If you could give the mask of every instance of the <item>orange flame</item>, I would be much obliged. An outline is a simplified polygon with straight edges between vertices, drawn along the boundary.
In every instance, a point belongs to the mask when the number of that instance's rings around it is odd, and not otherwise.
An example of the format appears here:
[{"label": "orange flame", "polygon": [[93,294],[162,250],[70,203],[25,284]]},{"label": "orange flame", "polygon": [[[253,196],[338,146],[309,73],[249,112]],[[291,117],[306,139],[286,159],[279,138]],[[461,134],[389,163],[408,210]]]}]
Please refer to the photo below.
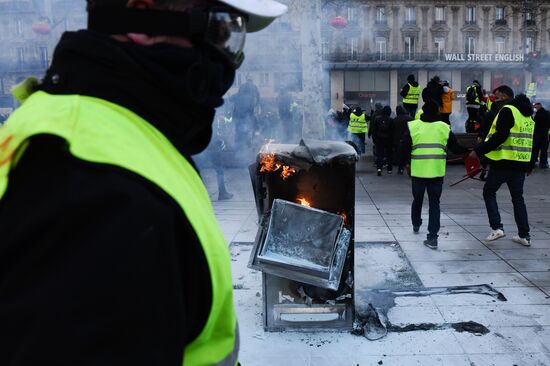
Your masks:
[{"label": "orange flame", "polygon": [[288,166],[283,166],[283,170],[281,174],[281,178],[282,176],[283,180],[285,180],[287,179],[295,173],[296,173],[296,171],[295,169]]},{"label": "orange flame", "polygon": [[297,199],[298,203],[307,207],[311,207],[310,201],[309,203],[305,198],[301,197],[298,197]]}]

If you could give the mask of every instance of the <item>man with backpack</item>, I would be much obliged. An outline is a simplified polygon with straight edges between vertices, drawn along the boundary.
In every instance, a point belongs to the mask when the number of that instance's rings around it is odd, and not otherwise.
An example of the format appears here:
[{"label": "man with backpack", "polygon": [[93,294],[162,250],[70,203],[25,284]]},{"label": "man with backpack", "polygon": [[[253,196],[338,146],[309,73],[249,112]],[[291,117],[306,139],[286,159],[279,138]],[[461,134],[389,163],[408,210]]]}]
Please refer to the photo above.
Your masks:
[{"label": "man with backpack", "polygon": [[479,130],[481,121],[480,118],[480,110],[482,103],[482,99],[483,95],[481,86],[478,80],[473,80],[473,84],[467,87],[466,96],[466,106],[468,113],[468,119],[466,123],[466,132],[471,133],[475,132]]},{"label": "man with backpack", "polygon": [[393,140],[394,130],[393,121],[391,118],[391,108],[388,106],[384,106],[378,116],[374,120],[371,127],[371,133],[376,151],[376,155],[377,175],[381,177],[383,167],[385,161],[387,164],[387,173],[392,174],[392,163]]}]

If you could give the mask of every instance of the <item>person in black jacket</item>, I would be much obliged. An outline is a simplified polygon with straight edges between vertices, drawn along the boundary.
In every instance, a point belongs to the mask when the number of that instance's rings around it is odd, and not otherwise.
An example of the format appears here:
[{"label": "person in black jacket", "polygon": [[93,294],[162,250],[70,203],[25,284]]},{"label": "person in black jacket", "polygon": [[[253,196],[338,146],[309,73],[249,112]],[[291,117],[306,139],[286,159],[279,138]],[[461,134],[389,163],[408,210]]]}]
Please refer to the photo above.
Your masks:
[{"label": "person in black jacket", "polygon": [[[494,241],[505,236],[496,198],[496,193],[505,182],[511,194],[514,212],[514,216],[518,230],[518,235],[513,237],[513,241],[530,247],[530,239],[527,209],[523,197],[523,189],[525,176],[530,174],[529,162],[508,159],[494,160],[488,156],[490,164],[490,169],[483,190],[483,195],[492,231],[486,239],[488,241]],[[522,116],[531,118],[532,108],[530,101],[525,95],[521,94],[514,98],[514,93],[510,87],[503,85],[495,89],[495,96],[498,101],[504,101],[505,105],[501,108],[496,119],[493,123],[496,129],[485,141],[475,148],[471,154],[473,158],[480,157],[494,151],[502,151],[502,145],[510,136],[511,130],[516,123],[512,109],[503,107],[509,105],[516,109]],[[531,146],[526,143],[522,146]]]},{"label": "person in black jacket", "polygon": [[391,118],[391,108],[388,106],[384,106],[378,116],[374,120],[371,125],[372,125],[369,129],[369,133],[372,137],[376,151],[376,157],[377,175],[381,176],[383,167],[385,162],[387,163],[387,173],[392,174],[392,158],[394,129],[393,122]]},{"label": "person in black jacket", "polygon": [[394,153],[394,157],[393,162],[398,164],[398,174],[403,175],[406,163],[406,162],[402,157],[401,149],[403,138],[408,129],[407,123],[412,120],[409,114],[405,108],[401,106],[397,106],[396,111],[396,117],[393,121],[394,123],[393,146]]},{"label": "person in black jacket", "polygon": [[427,85],[422,91],[422,99],[424,103],[431,101],[435,101],[440,108],[443,104],[442,101],[442,96],[444,92],[443,86],[439,77],[436,75],[429,81]]},{"label": "person in black jacket", "polygon": [[533,151],[530,169],[533,170],[538,158],[539,162],[539,168],[544,169],[548,169],[548,157],[549,137],[548,133],[550,128],[550,113],[546,109],[542,107],[541,102],[534,103],[535,117],[534,115],[535,127],[533,145]]},{"label": "person in black jacket", "polygon": [[[223,95],[230,88],[242,59],[243,38],[236,49],[227,40],[246,35],[244,25],[251,31],[262,29],[287,9],[277,1],[265,1],[261,9],[242,4],[239,11],[225,0],[170,1],[88,0],[89,30],[64,33],[56,48],[49,68],[40,85],[26,83],[29,98],[0,130],[23,134],[27,121],[17,117],[22,113],[43,126],[47,122],[52,130],[31,136],[17,151],[19,163],[9,165],[9,180],[2,170],[0,182],[0,365],[21,366],[48,365],[65,366],[88,365],[187,365],[201,351],[187,347],[204,338],[201,348],[221,344],[217,339],[232,341],[222,349],[224,364],[237,364],[238,338],[232,319],[222,329],[215,313],[232,314],[231,284],[214,283],[214,275],[230,275],[230,255],[211,208],[203,206],[208,197],[191,157],[205,149],[211,139],[214,110],[223,104]],[[135,141],[145,142],[144,151],[156,153],[146,162],[131,165],[154,171],[155,165],[175,168],[161,179],[129,168],[115,159],[105,161],[101,153],[107,152],[127,163],[136,155]],[[104,136],[110,132],[130,143],[106,146],[108,141],[98,140],[93,133]],[[55,124],[75,127],[66,138],[54,133]],[[73,149],[84,146],[93,159],[85,160]],[[198,195],[179,194],[167,188],[179,187]],[[12,145],[1,140],[0,155]],[[215,266],[223,262],[228,271],[210,267],[211,261]],[[212,334],[202,335],[208,321]],[[43,101],[57,101],[48,110]],[[97,130],[90,129],[90,120],[96,120]],[[208,349],[218,358],[220,349]],[[199,215],[190,208],[196,204]],[[212,229],[205,237],[205,227]],[[212,248],[218,251],[213,259]]]}]

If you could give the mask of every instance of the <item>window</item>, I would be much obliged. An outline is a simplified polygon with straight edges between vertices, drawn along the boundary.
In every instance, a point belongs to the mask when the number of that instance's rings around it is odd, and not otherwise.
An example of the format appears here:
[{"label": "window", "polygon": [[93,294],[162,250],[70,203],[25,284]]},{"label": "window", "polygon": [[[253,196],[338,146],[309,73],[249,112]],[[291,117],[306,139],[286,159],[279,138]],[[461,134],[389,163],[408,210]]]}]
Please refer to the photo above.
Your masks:
[{"label": "window", "polygon": [[496,52],[500,54],[505,53],[505,38],[503,37],[497,37],[495,38],[496,48]]},{"label": "window", "polygon": [[533,20],[532,12],[531,11],[527,11],[525,14],[525,18],[528,22],[529,21]]},{"label": "window", "polygon": [[260,73],[260,86],[268,86],[269,84],[269,73],[265,72],[261,72],[263,73]]},{"label": "window", "polygon": [[405,10],[405,24],[416,24],[415,12],[415,8],[413,7],[406,7]]},{"label": "window", "polygon": [[476,22],[475,11],[475,7],[466,7],[466,23],[469,24],[473,24]]},{"label": "window", "polygon": [[386,19],[385,8],[384,6],[380,6],[376,8],[376,24],[386,24]]},{"label": "window", "polygon": [[24,48],[20,47],[19,46],[16,50],[17,54],[17,61],[19,65],[23,64],[25,62],[24,53]]},{"label": "window", "polygon": [[386,60],[386,39],[382,37],[376,37],[376,48],[378,55],[378,60]]},{"label": "window", "polygon": [[357,59],[358,45],[358,39],[356,38],[350,38],[348,41],[348,51],[349,59],[351,60],[355,60]]},{"label": "window", "polygon": [[41,46],[42,47],[38,47],[38,51],[40,60],[41,66],[46,68],[48,66],[49,62],[48,51],[47,47]]},{"label": "window", "polygon": [[504,20],[505,16],[504,7],[496,7],[496,9],[495,16],[496,20]]},{"label": "window", "polygon": [[526,48],[525,52],[528,53],[534,51],[534,41],[532,37],[526,37],[526,42],[525,44]]},{"label": "window", "polygon": [[17,36],[21,36],[23,33],[22,22],[19,18],[16,22],[16,34]]},{"label": "window", "polygon": [[468,36],[466,40],[466,48],[465,50],[467,54],[474,54],[475,52],[476,41],[475,37]]},{"label": "window", "polygon": [[321,44],[322,55],[325,56],[326,56],[330,54],[330,42],[326,40],[323,40]]},{"label": "window", "polygon": [[435,9],[435,22],[438,23],[443,23],[445,22],[445,18],[444,7],[438,6],[436,6]]},{"label": "window", "polygon": [[407,36],[409,37],[405,37],[405,59],[408,60],[412,60],[414,59],[415,49],[415,37],[411,37]]},{"label": "window", "polygon": [[351,24],[357,24],[357,9],[352,7],[348,7],[347,11],[348,15],[347,19],[350,25]]},{"label": "window", "polygon": [[438,54],[438,59],[441,60],[445,51],[445,39],[441,37],[436,37],[435,39],[434,37],[435,49]]}]

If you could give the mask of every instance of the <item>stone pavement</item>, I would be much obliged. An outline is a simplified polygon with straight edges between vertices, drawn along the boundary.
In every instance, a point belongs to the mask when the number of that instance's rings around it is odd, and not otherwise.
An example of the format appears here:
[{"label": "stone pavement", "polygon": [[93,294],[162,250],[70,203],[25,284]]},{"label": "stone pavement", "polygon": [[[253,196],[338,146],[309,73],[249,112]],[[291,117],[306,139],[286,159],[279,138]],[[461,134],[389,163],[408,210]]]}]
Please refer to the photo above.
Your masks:
[{"label": "stone pavement", "polygon": [[[423,365],[510,366],[550,365],[550,226],[549,193],[550,171],[538,171],[526,180],[525,193],[531,227],[532,246],[527,248],[512,242],[511,237],[516,234],[512,206],[507,187],[500,189],[498,200],[507,237],[487,244],[484,239],[490,231],[482,197],[482,182],[470,180],[452,188],[448,186],[465,173],[462,166],[449,166],[441,203],[442,211],[439,250],[434,251],[422,245],[427,230],[424,225],[419,235],[412,234],[409,214],[412,197],[409,177],[394,174],[377,177],[370,163],[360,162],[356,182],[356,224],[355,241],[360,242],[398,242],[425,287],[489,284],[504,294],[508,301],[500,302],[488,296],[471,294],[400,298],[387,315],[393,325],[474,321],[486,326],[491,332],[480,336],[451,329],[404,332],[391,332],[383,339],[374,342],[345,332],[265,333],[262,326],[261,274],[247,268],[251,245],[232,245],[235,297],[241,335],[240,359],[243,366],[298,365]],[[231,201],[217,202],[216,182],[213,170],[206,169],[203,176],[212,198],[214,208],[228,243],[254,242],[257,217],[247,169],[231,169],[226,172],[228,189],[236,195]],[[427,224],[427,201],[425,201],[424,220]]]}]

